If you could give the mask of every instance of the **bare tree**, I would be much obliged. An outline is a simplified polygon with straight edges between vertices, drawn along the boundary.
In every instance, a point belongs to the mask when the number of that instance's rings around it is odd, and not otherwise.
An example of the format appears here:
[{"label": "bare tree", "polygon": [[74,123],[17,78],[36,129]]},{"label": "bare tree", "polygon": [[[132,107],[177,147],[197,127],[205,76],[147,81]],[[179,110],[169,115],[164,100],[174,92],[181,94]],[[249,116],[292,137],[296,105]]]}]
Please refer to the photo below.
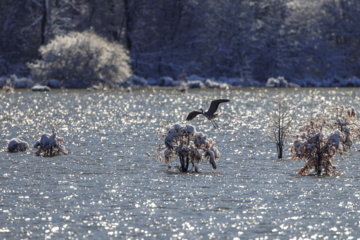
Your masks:
[{"label": "bare tree", "polygon": [[295,113],[293,110],[285,100],[281,100],[279,101],[275,101],[276,109],[268,114],[270,121],[270,129],[271,133],[270,136],[276,144],[277,151],[278,155],[278,159],[283,159],[283,154],[284,146],[289,135],[290,134],[291,126],[295,119]]}]

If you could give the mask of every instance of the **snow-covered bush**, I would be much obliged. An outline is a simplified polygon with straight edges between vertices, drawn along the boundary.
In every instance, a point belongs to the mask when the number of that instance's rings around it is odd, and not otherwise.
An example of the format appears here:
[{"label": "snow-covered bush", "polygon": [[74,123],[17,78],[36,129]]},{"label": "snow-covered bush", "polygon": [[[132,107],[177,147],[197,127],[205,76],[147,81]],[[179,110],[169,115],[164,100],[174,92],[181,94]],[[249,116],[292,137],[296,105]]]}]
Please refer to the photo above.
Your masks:
[{"label": "snow-covered bush", "polygon": [[36,153],[34,153],[38,156],[48,157],[53,156],[62,155],[66,155],[70,153],[69,151],[65,149],[64,145],[63,145],[65,142],[63,138],[57,136],[56,132],[52,131],[54,132],[50,135],[51,134],[44,134],[42,135],[40,140],[35,143],[34,148],[38,149]]},{"label": "snow-covered bush", "polygon": [[301,159],[305,160],[305,166],[297,173],[304,176],[313,170],[320,175],[324,168],[325,174],[331,175],[339,173],[334,165],[335,156],[338,155],[343,159],[343,153],[352,147],[354,139],[359,137],[358,122],[354,108],[350,107],[343,107],[339,108],[335,108],[336,112],[336,118],[334,119],[328,118],[324,113],[310,121],[310,123],[300,128],[301,135],[295,135],[291,153],[292,151],[293,158]]},{"label": "snow-covered bush", "polygon": [[33,86],[34,84],[31,78],[29,77],[18,77],[14,74],[13,73],[10,77],[12,85],[15,87],[13,88],[28,88]]},{"label": "snow-covered bush", "polygon": [[[180,162],[181,166],[175,166],[182,172],[198,172],[198,168],[196,164],[202,162],[204,157],[208,159],[214,170],[217,168],[216,164],[216,160],[220,159],[220,154],[215,146],[215,142],[207,137],[205,134],[196,131],[195,127],[191,125],[187,125],[175,124],[175,125],[166,127],[166,132],[163,136],[165,145],[165,149],[162,154],[162,149],[160,145],[157,151],[157,156],[161,153],[160,162],[163,158],[168,166],[168,170],[172,168],[171,164],[173,159],[179,157]],[[190,164],[192,165],[190,169]]]},{"label": "snow-covered bush", "polygon": [[222,83],[210,80],[211,79],[206,79],[204,83],[206,87],[211,88],[219,88],[224,89],[229,87],[230,86],[226,83]]},{"label": "snow-covered bush", "polygon": [[159,87],[160,86],[167,87],[173,87],[178,85],[173,79],[173,78],[166,76],[162,77],[161,77],[158,82]]},{"label": "snow-covered bush", "polygon": [[51,89],[47,86],[40,85],[36,85],[32,87],[32,91],[37,91],[41,92],[46,91],[50,91]]},{"label": "snow-covered bush", "polygon": [[131,86],[146,87],[148,86],[148,82],[145,78],[138,76],[134,75],[130,77],[127,81],[128,84],[126,85]]},{"label": "snow-covered bush", "polygon": [[28,143],[24,141],[22,141],[18,138],[12,138],[8,143],[7,151],[10,152],[26,151],[29,147]]},{"label": "snow-covered bush", "polygon": [[188,82],[189,81],[199,81],[204,82],[206,79],[197,75],[194,74],[187,77]]},{"label": "snow-covered bush", "polygon": [[120,81],[125,81],[131,74],[131,70],[129,64],[129,56],[123,46],[117,43],[110,42],[91,31],[83,32],[71,32],[67,35],[63,36],[57,36],[45,46],[40,47],[41,60],[28,64],[33,78],[38,82],[45,81],[52,79],[56,79],[60,81],[63,86],[73,88],[84,88],[101,83],[111,86],[115,86]]},{"label": "snow-covered bush", "polygon": [[301,87],[297,84],[288,82],[284,77],[280,76],[276,78],[269,78],[266,83],[265,86],[268,87],[279,88],[284,87],[282,88],[295,87]]},{"label": "snow-covered bush", "polygon": [[190,88],[203,88],[205,87],[204,83],[199,80],[192,80],[194,81],[189,81],[187,82],[187,86]]}]

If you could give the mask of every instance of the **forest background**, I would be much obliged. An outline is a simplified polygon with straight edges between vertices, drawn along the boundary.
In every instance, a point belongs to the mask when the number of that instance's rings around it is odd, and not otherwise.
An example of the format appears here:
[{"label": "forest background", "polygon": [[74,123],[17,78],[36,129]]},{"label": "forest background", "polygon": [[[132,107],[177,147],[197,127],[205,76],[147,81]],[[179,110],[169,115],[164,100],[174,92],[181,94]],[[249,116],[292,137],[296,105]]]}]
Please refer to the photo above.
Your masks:
[{"label": "forest background", "polygon": [[159,78],[163,76],[169,76],[176,79],[186,76],[195,75],[204,78],[227,79],[237,79],[243,81],[264,83],[271,77],[284,76],[287,80],[303,86],[360,86],[360,1],[356,0],[219,0],[81,0],[23,0],[19,1],[1,0],[0,8],[0,77],[15,74],[19,76],[28,76],[30,72],[28,64],[40,59],[39,48],[47,44],[57,36],[65,35],[71,32],[81,32],[89,30],[109,41],[122,44],[129,54],[132,74],[145,78]]}]

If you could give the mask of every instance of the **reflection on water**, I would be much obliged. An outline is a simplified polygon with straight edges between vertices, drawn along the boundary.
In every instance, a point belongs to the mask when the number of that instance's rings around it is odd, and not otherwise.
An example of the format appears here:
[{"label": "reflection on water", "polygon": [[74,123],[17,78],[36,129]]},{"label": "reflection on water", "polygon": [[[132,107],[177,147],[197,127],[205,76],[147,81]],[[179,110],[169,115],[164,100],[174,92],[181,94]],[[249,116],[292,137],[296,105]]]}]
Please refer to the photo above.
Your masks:
[{"label": "reflection on water", "polygon": [[[0,216],[0,238],[92,238],[197,239],[270,238],[329,238],[348,239],[360,237],[360,186],[359,153],[354,150],[345,162],[337,161],[344,173],[338,177],[304,177],[295,174],[305,163],[289,160],[289,151],[285,152],[287,160],[280,161],[276,159],[276,148],[266,135],[266,114],[280,96],[289,96],[292,104],[297,105],[298,123],[307,120],[311,114],[326,106],[334,106],[340,100],[359,109],[359,89],[296,89],[284,90],[262,89],[220,90],[195,90],[185,94],[172,90],[137,90],[130,94],[121,91],[99,92],[73,91],[53,91],[45,93],[34,93],[30,91],[17,91],[12,94],[1,94],[1,111]],[[215,140],[221,155],[216,173],[206,161],[199,165],[201,174],[183,174],[165,171],[166,165],[148,157],[146,153],[153,152],[161,141],[156,134],[162,126],[183,121],[188,113],[201,107],[206,108],[214,98],[230,98],[231,102],[220,107],[222,112],[218,120],[221,129],[214,130],[210,123],[200,116],[192,121],[196,128]],[[4,151],[7,141],[15,137],[20,137],[32,146],[41,133],[51,131],[51,126],[55,126],[66,141],[66,146],[71,149],[71,155],[49,158],[36,157],[32,152],[11,154]]]}]

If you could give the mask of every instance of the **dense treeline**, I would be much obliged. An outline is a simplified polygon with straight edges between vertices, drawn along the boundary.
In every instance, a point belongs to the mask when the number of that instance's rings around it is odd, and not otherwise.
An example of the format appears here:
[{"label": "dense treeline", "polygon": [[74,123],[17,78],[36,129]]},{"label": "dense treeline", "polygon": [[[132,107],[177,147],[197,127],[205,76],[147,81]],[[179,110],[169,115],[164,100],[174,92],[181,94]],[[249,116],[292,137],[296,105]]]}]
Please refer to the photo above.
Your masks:
[{"label": "dense treeline", "polygon": [[24,0],[20,1],[2,0],[0,4],[0,75],[19,74],[28,74],[27,64],[40,58],[39,48],[48,43],[58,35],[64,35],[70,32],[90,30],[112,42],[119,42],[129,51],[133,73],[148,78],[168,75],[177,79],[183,72],[188,75],[195,74],[205,77],[237,77],[265,82],[268,77],[284,76],[290,80],[307,78],[320,80],[338,78],[360,77],[360,0],[237,0],[171,0],[83,0],[79,1],[69,0]]}]

